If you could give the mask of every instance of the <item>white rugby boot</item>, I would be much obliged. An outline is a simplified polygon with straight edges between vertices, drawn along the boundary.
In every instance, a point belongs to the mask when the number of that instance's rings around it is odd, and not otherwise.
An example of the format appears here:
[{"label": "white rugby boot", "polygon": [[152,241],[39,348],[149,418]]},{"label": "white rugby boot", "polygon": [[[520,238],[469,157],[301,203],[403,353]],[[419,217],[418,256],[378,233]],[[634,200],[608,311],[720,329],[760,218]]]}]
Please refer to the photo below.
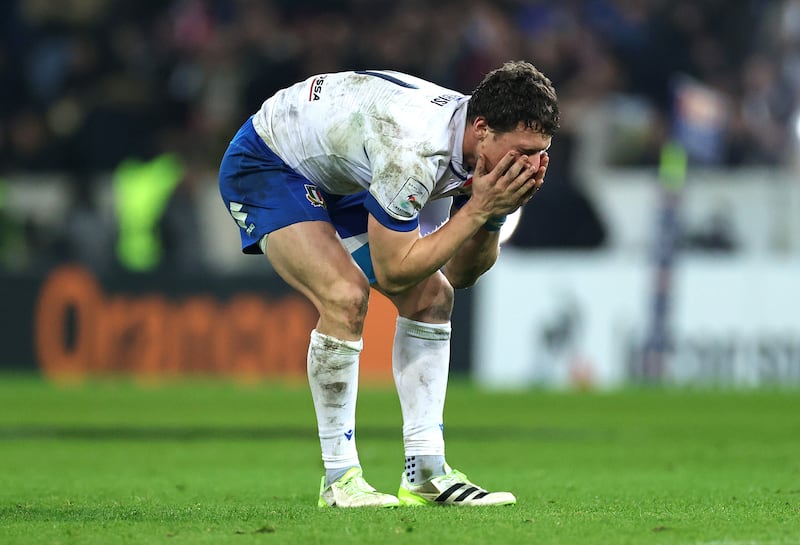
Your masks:
[{"label": "white rugby boot", "polygon": [[340,478],[329,486],[325,487],[325,476],[322,477],[318,503],[318,507],[337,507],[342,508],[365,507],[399,507],[399,499],[393,495],[377,492],[375,488],[364,480],[361,467],[353,467]]}]

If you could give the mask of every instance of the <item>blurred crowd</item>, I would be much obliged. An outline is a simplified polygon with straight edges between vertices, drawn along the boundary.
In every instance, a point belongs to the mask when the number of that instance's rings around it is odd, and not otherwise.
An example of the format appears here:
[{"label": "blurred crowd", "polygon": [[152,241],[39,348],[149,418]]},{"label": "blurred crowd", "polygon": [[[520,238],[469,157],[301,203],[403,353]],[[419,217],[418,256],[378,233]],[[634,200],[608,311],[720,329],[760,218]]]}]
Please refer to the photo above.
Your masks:
[{"label": "blurred crowd", "polygon": [[[191,190],[192,180],[214,172],[231,135],[265,98],[278,89],[314,73],[355,68],[386,68],[405,71],[468,94],[485,72],[510,59],[528,59],[549,75],[558,90],[563,112],[563,131],[554,144],[553,176],[570,177],[569,165],[587,119],[600,109],[622,119],[619,126],[634,126],[605,157],[611,165],[653,165],[669,131],[675,78],[680,75],[701,83],[718,95],[725,106],[721,152],[712,159],[721,166],[788,164],[795,152],[793,122],[800,103],[800,0],[437,0],[27,0],[5,0],[0,3],[0,179],[20,173],[65,172],[77,183],[116,168],[127,159],[149,160],[164,153],[176,153],[185,164],[185,186]],[[602,234],[590,219],[585,245],[602,244]],[[542,245],[560,245],[563,241],[538,241]]]},{"label": "blurred crowd", "polygon": [[[797,106],[800,89],[800,3],[796,0],[504,0],[481,1],[349,0],[5,0],[0,9],[0,159],[3,171],[68,169],[82,172],[113,168],[125,157],[150,155],[173,147],[215,163],[232,131],[273,91],[316,72],[356,68],[393,68],[418,75],[468,93],[486,71],[509,59],[528,58],[552,77],[567,110],[620,94],[641,97],[665,116],[670,108],[670,79],[682,72],[710,85],[731,99],[725,164],[786,161],[788,138],[787,122]],[[629,161],[648,161],[647,149]]]}]

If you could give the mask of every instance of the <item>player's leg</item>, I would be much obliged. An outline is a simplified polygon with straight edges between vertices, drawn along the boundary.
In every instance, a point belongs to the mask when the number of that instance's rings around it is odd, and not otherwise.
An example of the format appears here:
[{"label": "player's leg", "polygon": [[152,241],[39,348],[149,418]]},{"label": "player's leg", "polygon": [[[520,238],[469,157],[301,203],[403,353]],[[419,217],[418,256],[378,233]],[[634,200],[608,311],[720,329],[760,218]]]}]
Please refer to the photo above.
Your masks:
[{"label": "player's leg", "polygon": [[378,493],[362,479],[355,441],[355,415],[361,335],[369,291],[369,282],[342,245],[332,224],[320,191],[310,182],[295,172],[265,146],[253,129],[252,123],[246,122],[232,142],[220,166],[220,188],[223,199],[240,228],[243,252],[248,253],[266,253],[276,271],[292,286],[306,296],[316,307],[320,316],[316,329],[312,331],[308,355],[308,376],[318,421],[323,461],[326,469],[320,496],[320,505],[353,506],[398,504],[394,496]]},{"label": "player's leg", "polygon": [[400,295],[390,296],[399,313],[394,341],[392,367],[403,416],[403,435],[406,460],[398,496],[401,502],[408,505],[430,505],[434,504],[467,506],[512,504],[516,501],[512,494],[505,492],[489,492],[469,481],[463,473],[453,469],[446,464],[443,430],[443,415],[449,370],[450,348],[450,319],[453,306],[454,290],[442,273],[437,272],[416,287]]},{"label": "player's leg", "polygon": [[275,270],[288,284],[308,298],[317,309],[320,316],[316,329],[318,333],[349,341],[361,342],[362,330],[367,308],[370,289],[368,280],[342,245],[332,224],[324,221],[314,221],[293,224],[269,234],[266,243],[266,255]]},{"label": "player's leg", "polygon": [[451,325],[450,320],[453,304],[453,289],[442,274],[438,272],[415,287],[399,295],[388,296],[398,309],[392,355],[392,371],[402,410],[404,450],[406,461],[406,477],[411,483],[424,482],[435,476],[444,474],[445,460],[445,448],[443,434],[443,415],[449,370]]},{"label": "player's leg", "polygon": [[311,300],[319,312],[320,318],[316,329],[312,331],[307,363],[308,377],[316,413],[323,461],[326,473],[321,483],[319,505],[346,507],[398,505],[395,496],[377,493],[363,478],[356,448],[355,423],[359,357],[362,346],[361,334],[369,295],[369,282],[342,245],[333,226],[326,222],[301,222],[268,234],[265,253],[276,270],[284,280]]}]

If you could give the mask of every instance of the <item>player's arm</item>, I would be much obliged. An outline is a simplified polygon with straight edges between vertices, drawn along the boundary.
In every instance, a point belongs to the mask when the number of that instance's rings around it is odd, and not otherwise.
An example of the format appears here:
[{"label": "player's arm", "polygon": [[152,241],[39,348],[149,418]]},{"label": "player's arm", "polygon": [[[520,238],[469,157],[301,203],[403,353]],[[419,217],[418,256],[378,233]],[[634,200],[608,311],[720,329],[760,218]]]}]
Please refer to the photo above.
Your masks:
[{"label": "player's arm", "polygon": [[[443,269],[445,275],[453,287],[457,289],[469,287],[475,284],[480,276],[489,270],[495,263],[499,255],[499,240],[501,220],[494,220],[482,226],[470,240],[465,243]],[[543,153],[535,177],[535,183],[531,192],[522,198],[521,204],[526,204],[544,182],[544,178],[549,161],[548,153]],[[451,218],[455,218],[461,209],[455,206],[451,211]]]},{"label": "player's arm", "polygon": [[473,178],[473,195],[459,212],[436,231],[424,237],[420,237],[418,228],[411,231],[395,231],[383,225],[370,213],[368,224],[371,256],[377,281],[383,290],[391,294],[400,293],[414,286],[443,267],[474,237],[490,217],[504,215],[517,208],[522,200],[532,191],[535,183],[534,173],[526,159],[511,151],[488,173],[483,170],[484,158],[479,158]]},{"label": "player's arm", "polygon": [[475,284],[480,276],[490,269],[496,261],[499,255],[499,229],[491,232],[481,227],[448,262],[442,270],[453,287],[457,289],[467,288]]},{"label": "player's arm", "polygon": [[424,237],[420,237],[419,228],[406,232],[392,230],[383,225],[370,213],[368,224],[371,256],[377,282],[386,293],[393,294],[400,293],[414,286],[444,266],[471,237],[475,235],[488,218],[488,214],[479,210],[473,210],[459,215],[458,221],[454,218],[434,232]]}]

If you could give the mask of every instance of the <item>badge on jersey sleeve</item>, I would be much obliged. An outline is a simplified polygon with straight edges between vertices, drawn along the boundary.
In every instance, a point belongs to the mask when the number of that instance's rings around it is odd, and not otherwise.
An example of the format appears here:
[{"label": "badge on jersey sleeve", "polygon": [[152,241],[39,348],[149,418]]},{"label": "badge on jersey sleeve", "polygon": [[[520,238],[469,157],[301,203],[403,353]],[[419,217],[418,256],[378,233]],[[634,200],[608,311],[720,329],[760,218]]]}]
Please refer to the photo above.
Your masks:
[{"label": "badge on jersey sleeve", "polygon": [[410,176],[387,206],[387,211],[396,217],[410,219],[416,217],[422,207],[428,201],[429,191],[423,183]]}]

